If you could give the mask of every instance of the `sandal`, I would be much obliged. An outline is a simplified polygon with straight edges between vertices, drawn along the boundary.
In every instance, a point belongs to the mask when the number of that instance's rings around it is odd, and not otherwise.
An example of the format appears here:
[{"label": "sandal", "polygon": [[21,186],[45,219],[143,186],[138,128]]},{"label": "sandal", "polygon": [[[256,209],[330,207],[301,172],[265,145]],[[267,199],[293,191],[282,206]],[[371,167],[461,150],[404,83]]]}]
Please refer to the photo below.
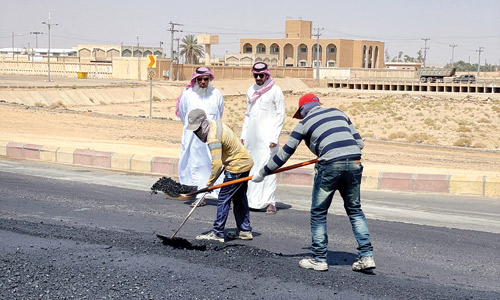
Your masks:
[{"label": "sandal", "polygon": [[269,204],[266,209],[266,214],[276,214],[276,208],[273,204]]},{"label": "sandal", "polygon": [[[206,201],[207,200],[203,199],[198,203],[197,207],[201,207],[206,205]],[[194,207],[197,201],[198,200],[194,201],[195,202],[191,203],[191,207]]]}]

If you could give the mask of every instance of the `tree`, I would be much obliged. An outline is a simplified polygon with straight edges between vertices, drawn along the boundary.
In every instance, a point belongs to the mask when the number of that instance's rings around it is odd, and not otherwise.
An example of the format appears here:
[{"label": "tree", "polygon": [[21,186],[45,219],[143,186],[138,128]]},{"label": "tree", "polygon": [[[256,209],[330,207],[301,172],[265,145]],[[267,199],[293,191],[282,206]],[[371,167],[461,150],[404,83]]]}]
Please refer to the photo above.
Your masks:
[{"label": "tree", "polygon": [[[458,72],[463,72],[467,71],[469,72],[473,72],[477,71],[477,67],[478,67],[477,63],[472,64],[470,63],[464,62],[463,60],[459,60],[452,65],[449,63],[445,65],[445,68],[449,68],[456,67]],[[490,72],[495,71],[499,67],[498,66],[486,63],[483,65],[481,65],[480,70],[483,72]]]},{"label": "tree", "polygon": [[204,54],[203,46],[198,44],[197,45],[197,40],[194,35],[188,35],[181,39],[182,43],[182,44],[178,46],[181,48],[180,55],[184,55],[186,63],[189,64],[197,64],[199,60],[199,58],[203,56]]},{"label": "tree", "polygon": [[415,62],[415,58],[413,57],[408,56],[410,55],[404,55],[404,62]]},{"label": "tree", "polygon": [[417,52],[418,57],[417,55],[416,62],[423,63],[423,53],[421,49]]},{"label": "tree", "polygon": [[390,59],[390,55],[388,49],[386,49],[385,52],[385,61],[388,62],[389,62],[391,58]]},{"label": "tree", "polygon": [[417,56],[416,58],[403,53],[403,51],[399,51],[398,54],[398,56],[393,58],[392,61],[393,62],[409,62],[416,63],[414,62],[421,63],[423,62],[423,55],[422,50],[420,50],[417,52]]},{"label": "tree", "polygon": [[392,61],[393,62],[400,62],[404,61],[402,59],[403,55],[403,51],[399,51],[398,54],[398,56],[393,58]]}]

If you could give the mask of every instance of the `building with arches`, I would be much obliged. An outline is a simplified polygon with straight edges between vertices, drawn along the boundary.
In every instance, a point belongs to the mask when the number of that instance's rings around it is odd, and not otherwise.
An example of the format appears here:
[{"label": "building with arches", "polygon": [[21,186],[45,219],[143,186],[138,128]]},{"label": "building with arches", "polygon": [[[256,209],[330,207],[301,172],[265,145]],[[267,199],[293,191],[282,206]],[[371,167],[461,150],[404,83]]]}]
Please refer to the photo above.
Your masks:
[{"label": "building with arches", "polygon": [[157,47],[129,46],[117,45],[79,45],[75,47],[77,52],[80,59],[87,59],[91,61],[111,61],[115,57],[146,57],[149,55],[155,55],[158,57],[164,57],[163,48]]},{"label": "building with arches", "polygon": [[[271,66],[302,67],[315,67],[317,62],[317,39],[312,37],[312,21],[300,20],[286,20],[285,38],[248,39],[244,38],[240,39],[240,54],[226,54],[226,63],[233,65],[250,65],[255,62],[262,61],[267,63]],[[319,38],[319,67],[345,67],[375,69],[384,67],[384,59],[385,43],[378,41],[335,39],[323,39]]]}]

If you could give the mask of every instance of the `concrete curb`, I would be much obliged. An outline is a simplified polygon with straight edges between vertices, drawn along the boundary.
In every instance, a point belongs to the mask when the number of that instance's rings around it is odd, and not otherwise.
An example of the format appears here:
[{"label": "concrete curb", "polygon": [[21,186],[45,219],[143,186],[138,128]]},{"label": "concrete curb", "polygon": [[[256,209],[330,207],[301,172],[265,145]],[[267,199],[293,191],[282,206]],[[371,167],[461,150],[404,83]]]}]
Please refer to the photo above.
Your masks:
[{"label": "concrete curb", "polygon": [[[81,149],[66,147],[47,146],[0,141],[0,156],[5,156],[10,158],[21,159],[39,160],[64,164],[70,164],[137,172],[150,173],[171,177],[177,177],[178,158],[141,155],[133,155],[87,149]],[[362,180],[362,188],[367,189],[413,192],[426,192],[484,196],[489,197],[500,197],[500,177],[447,175],[435,174],[421,174],[382,172],[371,170],[365,170]],[[296,169],[277,174],[277,184],[290,184],[302,186],[313,186],[314,170],[308,169]]]}]

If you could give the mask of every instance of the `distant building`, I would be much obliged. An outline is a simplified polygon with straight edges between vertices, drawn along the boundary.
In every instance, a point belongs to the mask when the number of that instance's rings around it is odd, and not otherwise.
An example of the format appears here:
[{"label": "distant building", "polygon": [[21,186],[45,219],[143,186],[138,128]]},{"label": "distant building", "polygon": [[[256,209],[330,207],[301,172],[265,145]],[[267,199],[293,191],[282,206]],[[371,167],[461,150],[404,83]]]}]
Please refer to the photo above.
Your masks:
[{"label": "distant building", "polygon": [[385,67],[389,69],[406,70],[413,70],[415,71],[420,69],[422,65],[422,63],[416,62],[385,62]]},{"label": "distant building", "polygon": [[79,57],[84,60],[87,59],[91,61],[111,61],[115,57],[145,57],[149,55],[155,55],[160,58],[164,58],[164,53],[163,48],[159,47],[131,46],[115,45],[79,45],[73,48],[77,51]]},{"label": "distant building", "polygon": [[[26,57],[30,60],[38,61],[42,61],[44,57],[48,56],[48,48],[30,48],[24,47],[26,48],[0,48],[0,57],[4,58],[19,57],[19,56]],[[50,48],[50,57],[76,57],[76,51],[72,49],[66,49]]]},{"label": "distant building", "polygon": [[[226,64],[231,65],[250,65],[255,62],[262,61],[267,63],[272,66],[307,67],[315,67],[317,62],[317,39],[312,37],[312,21],[298,20],[286,20],[285,38],[250,39],[244,38],[240,39],[240,54],[234,54],[226,53],[225,58]],[[371,69],[384,67],[383,55],[385,46],[383,42],[378,41],[335,39],[319,39],[319,62],[320,67],[342,67],[365,68]]]}]

